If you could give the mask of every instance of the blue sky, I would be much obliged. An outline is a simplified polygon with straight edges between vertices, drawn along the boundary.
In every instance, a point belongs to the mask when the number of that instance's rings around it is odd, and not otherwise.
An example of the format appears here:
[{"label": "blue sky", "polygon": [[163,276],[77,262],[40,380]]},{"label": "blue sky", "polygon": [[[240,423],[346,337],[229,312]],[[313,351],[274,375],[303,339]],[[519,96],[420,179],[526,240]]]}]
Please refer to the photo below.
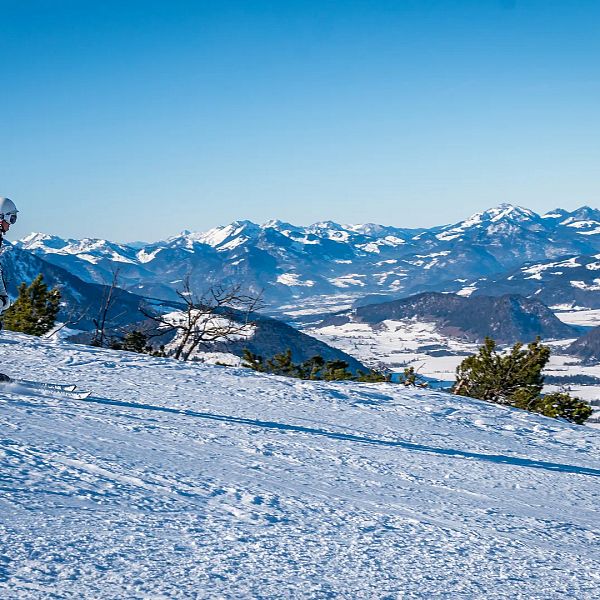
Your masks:
[{"label": "blue sky", "polygon": [[0,70],[3,87],[0,97],[0,194],[13,198],[22,210],[16,236],[34,230],[75,237],[95,236],[118,240],[158,239],[186,229],[200,230],[241,218],[263,222],[273,217],[300,224],[329,219],[345,222],[378,222],[402,226],[424,226],[451,222],[503,201],[520,204],[538,211],[600,204],[600,4],[596,1],[513,0],[285,1],[61,1],[0,0]]}]

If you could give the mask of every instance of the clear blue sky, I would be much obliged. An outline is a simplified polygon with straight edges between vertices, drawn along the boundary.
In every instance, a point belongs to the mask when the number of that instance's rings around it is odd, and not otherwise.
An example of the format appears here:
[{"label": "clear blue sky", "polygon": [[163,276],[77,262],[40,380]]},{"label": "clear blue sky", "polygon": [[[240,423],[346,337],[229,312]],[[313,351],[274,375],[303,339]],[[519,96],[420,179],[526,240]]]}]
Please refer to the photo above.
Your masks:
[{"label": "clear blue sky", "polygon": [[0,194],[13,198],[22,210],[16,236],[35,230],[75,237],[98,236],[117,240],[158,239],[186,229],[200,230],[241,218],[262,222],[274,217],[300,224],[329,219],[345,222],[379,222],[402,226],[422,226],[451,222],[500,202],[517,203],[539,211],[600,203],[600,5],[597,0],[540,0],[252,1],[62,1],[0,0],[0,140]]}]

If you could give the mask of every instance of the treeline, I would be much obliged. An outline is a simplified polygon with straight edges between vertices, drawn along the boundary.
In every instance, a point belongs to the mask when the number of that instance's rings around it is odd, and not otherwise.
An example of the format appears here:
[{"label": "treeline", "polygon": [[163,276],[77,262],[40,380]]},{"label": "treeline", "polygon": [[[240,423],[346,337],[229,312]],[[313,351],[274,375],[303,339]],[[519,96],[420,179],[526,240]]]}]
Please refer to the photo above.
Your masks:
[{"label": "treeline", "polygon": [[316,355],[305,361],[298,363],[293,363],[291,350],[276,354],[272,358],[266,359],[244,348],[242,366],[252,369],[258,372],[290,377],[307,380],[339,381],[348,380],[362,382],[390,382],[390,375],[373,370],[366,372],[358,370],[355,375],[350,371],[348,362],[338,359],[327,361],[320,355]]},{"label": "treeline", "polygon": [[112,338],[108,346],[110,349],[127,351],[146,354],[157,357],[165,357],[167,356],[164,345],[160,345],[159,348],[154,347],[151,343],[148,335],[139,330],[135,329],[128,332],[121,338]]}]

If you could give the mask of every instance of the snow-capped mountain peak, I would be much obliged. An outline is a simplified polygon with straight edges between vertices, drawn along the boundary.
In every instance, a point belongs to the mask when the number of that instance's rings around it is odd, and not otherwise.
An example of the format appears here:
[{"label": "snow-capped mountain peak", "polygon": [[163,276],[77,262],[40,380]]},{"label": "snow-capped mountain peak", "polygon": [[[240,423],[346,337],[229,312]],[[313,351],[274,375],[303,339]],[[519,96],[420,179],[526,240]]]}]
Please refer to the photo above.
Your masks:
[{"label": "snow-capped mountain peak", "polygon": [[124,244],[120,244],[103,239],[91,238],[84,238],[80,240],[74,239],[65,239],[55,236],[42,233],[32,233],[15,242],[15,246],[22,249],[33,251],[38,250],[42,252],[78,256],[86,255],[100,260],[104,258],[119,262],[130,262],[135,253],[132,248]]},{"label": "snow-capped mountain peak", "polygon": [[275,229],[279,231],[291,230],[295,230],[300,229],[299,227],[283,221],[276,219],[271,219],[263,224],[261,227],[263,229]]},{"label": "snow-capped mountain peak", "polygon": [[490,215],[490,219],[493,223],[502,219],[523,220],[539,219],[538,215],[529,209],[520,206],[516,206],[508,203],[503,203],[497,207],[490,209],[484,213]]},{"label": "snow-capped mountain peak", "polygon": [[441,232],[437,234],[437,238],[441,240],[449,241],[460,238],[470,230],[477,229],[486,229],[490,232],[494,232],[500,229],[515,228],[525,228],[531,230],[540,230],[544,228],[541,218],[534,212],[526,208],[505,203],[492,208],[474,214],[464,220],[453,225],[446,226]]},{"label": "snow-capped mountain peak", "polygon": [[185,231],[180,234],[169,239],[168,242],[170,245],[187,247],[191,249],[196,244],[205,244],[219,250],[224,250],[231,249],[249,239],[256,237],[260,230],[260,226],[248,220],[239,220],[226,225],[215,227],[205,232],[195,232]]},{"label": "snow-capped mountain peak", "polygon": [[59,250],[68,245],[70,240],[65,240],[59,237],[44,233],[33,232],[14,243],[21,247],[29,250],[40,249],[52,249]]},{"label": "snow-capped mountain peak", "polygon": [[566,210],[560,208],[556,208],[556,209],[542,215],[541,218],[544,219],[551,219],[555,220],[558,219],[562,219],[569,214]]}]

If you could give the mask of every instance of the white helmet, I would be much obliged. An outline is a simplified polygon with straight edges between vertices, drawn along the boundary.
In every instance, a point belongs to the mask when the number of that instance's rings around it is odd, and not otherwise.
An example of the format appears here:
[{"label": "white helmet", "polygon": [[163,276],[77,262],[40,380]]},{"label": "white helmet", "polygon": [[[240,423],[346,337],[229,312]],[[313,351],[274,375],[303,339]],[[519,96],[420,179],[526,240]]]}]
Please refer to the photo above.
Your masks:
[{"label": "white helmet", "polygon": [[4,220],[12,224],[16,223],[18,210],[16,206],[13,201],[8,198],[0,197],[0,220]]}]

